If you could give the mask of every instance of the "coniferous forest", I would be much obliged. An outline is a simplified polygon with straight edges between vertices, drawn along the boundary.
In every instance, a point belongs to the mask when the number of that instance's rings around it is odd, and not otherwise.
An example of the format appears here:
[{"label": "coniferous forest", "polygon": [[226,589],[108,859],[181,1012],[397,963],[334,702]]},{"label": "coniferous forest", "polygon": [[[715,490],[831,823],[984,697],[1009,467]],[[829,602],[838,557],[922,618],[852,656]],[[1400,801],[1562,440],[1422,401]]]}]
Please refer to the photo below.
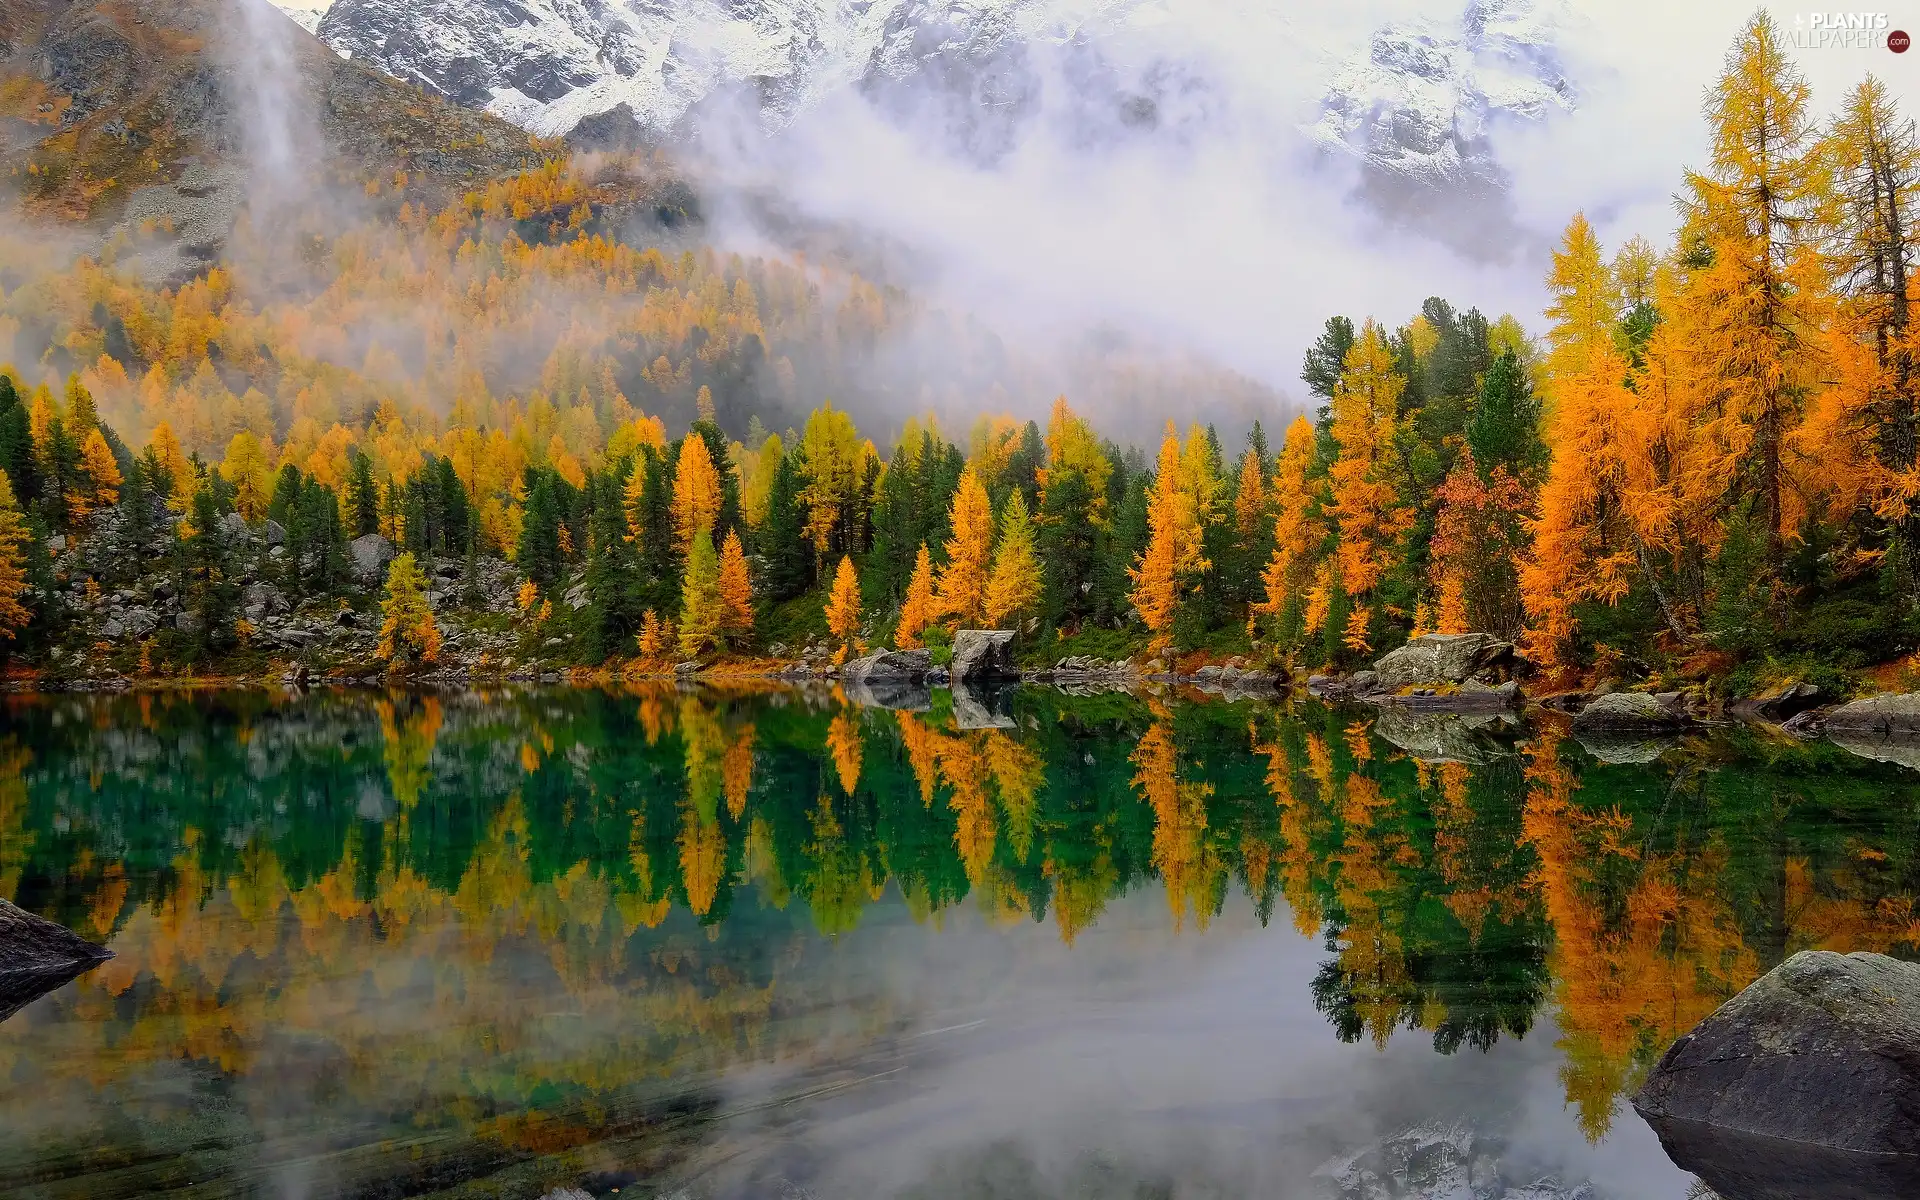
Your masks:
[{"label": "coniferous forest", "polygon": [[[1433,297],[1417,313],[1331,316],[1300,370],[1312,411],[1232,429],[1167,424],[1158,444],[1123,440],[1072,398],[1009,392],[1024,377],[992,339],[959,321],[943,325],[953,360],[996,357],[997,369],[906,398],[895,427],[864,430],[836,403],[888,335],[927,319],[904,294],[818,262],[637,245],[603,217],[605,159],[560,159],[437,205],[403,176],[367,187],[389,214],[250,269],[246,252],[174,287],[144,283],[103,254],[13,277],[0,295],[0,329],[25,356],[0,373],[0,640],[15,672],[146,677],[259,672],[299,662],[330,670],[593,666],[648,672],[691,660],[746,669],[800,656],[946,644],[956,627],[1017,628],[1022,659],[1241,660],[1288,671],[1349,671],[1421,633],[1481,631],[1514,641],[1554,687],[1594,679],[1716,682],[1734,694],[1793,676],[1845,688],[1907,668],[1920,636],[1920,337],[1910,321],[1920,211],[1920,134],[1874,78],[1838,98],[1813,97],[1764,13],[1741,30],[1703,107],[1712,153],[1677,182],[1678,232],[1670,245],[1602,245],[1585,216],[1573,215],[1552,257],[1544,312],[1524,320]],[[1174,414],[1198,390],[1244,410],[1246,381],[1201,371],[1127,377],[1118,411]],[[23,264],[39,253],[19,238],[5,250]]]}]

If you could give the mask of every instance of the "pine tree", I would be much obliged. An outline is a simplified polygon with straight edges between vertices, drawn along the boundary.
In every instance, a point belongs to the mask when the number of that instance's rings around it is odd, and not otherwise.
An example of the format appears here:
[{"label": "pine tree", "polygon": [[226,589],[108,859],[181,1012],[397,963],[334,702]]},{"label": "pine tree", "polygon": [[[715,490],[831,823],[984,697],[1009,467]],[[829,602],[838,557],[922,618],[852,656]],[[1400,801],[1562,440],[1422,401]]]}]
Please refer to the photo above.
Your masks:
[{"label": "pine tree", "polygon": [[999,628],[1020,616],[1032,613],[1038,607],[1042,591],[1041,571],[1035,552],[1033,528],[1023,493],[1016,488],[1010,494],[1003,508],[1000,537],[986,591],[985,614],[989,626]]},{"label": "pine tree", "polygon": [[181,446],[169,424],[163,420],[155,428],[149,442],[149,455],[161,470],[153,481],[168,499],[169,505],[176,512],[186,512],[199,483],[198,474],[193,462]]},{"label": "pine tree", "polygon": [[678,645],[682,657],[691,659],[722,643],[725,614],[720,585],[720,564],[709,533],[703,529],[694,536],[687,558],[681,591],[682,601]]},{"label": "pine tree", "polygon": [[752,639],[754,623],[751,580],[743,545],[737,530],[729,530],[722,550],[718,585],[722,609],[721,628],[730,646],[741,646]]},{"label": "pine tree", "polygon": [[411,552],[397,555],[389,565],[382,604],[383,621],[376,656],[383,661],[404,664],[411,661],[431,663],[438,660],[441,638],[425,596],[426,580]]},{"label": "pine tree", "polygon": [[923,645],[923,633],[939,618],[934,592],[934,580],[930,554],[924,542],[919,548],[894,637],[895,648],[903,650],[917,648]]},{"label": "pine tree", "polygon": [[769,598],[777,602],[803,595],[813,584],[814,557],[805,530],[805,513],[801,497],[800,477],[791,455],[783,455],[775,470],[769,493],[767,520],[757,535],[757,543],[767,563],[766,587]]},{"label": "pine tree", "polygon": [[1348,355],[1356,341],[1353,323],[1347,317],[1335,316],[1326,322],[1323,332],[1306,354],[1301,376],[1312,394],[1331,401]]},{"label": "pine tree", "polygon": [[379,491],[372,469],[371,459],[357,448],[350,451],[349,470],[346,491],[344,518],[349,541],[379,531]]},{"label": "pine tree", "polygon": [[553,587],[559,580],[565,567],[560,541],[561,516],[554,486],[555,475],[549,470],[536,471],[527,495],[515,560],[521,571],[543,590]]},{"label": "pine tree", "polygon": [[[40,492],[39,470],[30,428],[30,420],[27,407],[16,399],[12,403],[0,405],[0,470],[8,475],[22,504],[27,503]],[[0,400],[15,395],[11,381],[0,375],[6,389]]]},{"label": "pine tree", "polygon": [[28,586],[26,551],[30,536],[26,523],[8,477],[4,470],[0,470],[0,637],[10,641],[29,623],[32,615],[23,602]]},{"label": "pine tree", "polygon": [[953,534],[944,547],[947,563],[940,576],[938,587],[939,606],[944,614],[958,619],[963,626],[979,626],[986,617],[986,591],[991,559],[993,516],[986,490],[970,466],[962,475],[952,501],[950,519]]},{"label": "pine tree", "polygon": [[854,647],[854,640],[859,630],[862,606],[858,579],[850,556],[843,556],[835,575],[825,613],[830,633],[841,644],[835,658],[836,663],[846,661]]},{"label": "pine tree", "polygon": [[1546,458],[1545,448],[1540,436],[1538,407],[1533,398],[1525,370],[1514,351],[1504,349],[1494,360],[1481,385],[1478,400],[1466,429],[1466,443],[1483,473],[1502,467],[1512,476],[1523,479],[1536,475]]}]

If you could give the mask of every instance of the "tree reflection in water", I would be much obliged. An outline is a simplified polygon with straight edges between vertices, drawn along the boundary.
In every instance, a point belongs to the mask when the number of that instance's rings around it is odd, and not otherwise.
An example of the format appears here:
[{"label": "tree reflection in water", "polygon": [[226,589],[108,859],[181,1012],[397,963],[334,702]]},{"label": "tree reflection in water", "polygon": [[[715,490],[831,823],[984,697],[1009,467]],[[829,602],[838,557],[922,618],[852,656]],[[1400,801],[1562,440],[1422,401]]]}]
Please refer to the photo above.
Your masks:
[{"label": "tree reflection in water", "polygon": [[1606,1137],[1625,1096],[1673,1039],[1767,967],[1800,948],[1911,952],[1920,941],[1915,774],[1829,746],[1802,748],[1740,735],[1681,746],[1650,762],[1603,763],[1549,726],[1527,729],[1267,705],[1015,692],[1011,727],[963,728],[939,692],[930,712],[860,709],[835,692],[631,690],[12,698],[0,747],[0,895],[112,946],[118,957],[0,1029],[1,1179],[113,1178],[112,1195],[298,1161],[332,1180],[546,1177],[560,1164],[675,1162],[721,1105],[716,1073],[883,1037],[909,1017],[876,998],[839,944],[858,930],[940,928],[959,905],[993,923],[1051,920],[1065,954],[1120,896],[1152,886],[1164,893],[1166,925],[1201,938],[1230,902],[1323,940],[1324,958],[1303,984],[1339,1039],[1386,1045],[1417,1030],[1442,1054],[1485,1049],[1551,1020],[1566,1099],[1589,1138]]}]

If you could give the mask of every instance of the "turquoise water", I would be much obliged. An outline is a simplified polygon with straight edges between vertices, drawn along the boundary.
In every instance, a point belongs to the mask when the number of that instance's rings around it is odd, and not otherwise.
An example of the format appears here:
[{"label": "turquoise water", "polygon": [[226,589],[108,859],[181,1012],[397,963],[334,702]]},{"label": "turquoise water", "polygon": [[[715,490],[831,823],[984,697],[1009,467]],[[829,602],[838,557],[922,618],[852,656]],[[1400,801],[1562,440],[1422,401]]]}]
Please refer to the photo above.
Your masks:
[{"label": "turquoise water", "polygon": [[1920,872],[1920,774],[1828,744],[1808,747],[1737,731],[1672,745],[1586,747],[1557,729],[1242,702],[1069,696],[1035,689],[912,713],[855,707],[835,692],[665,690],[9,698],[0,739],[0,895],[109,945],[118,957],[0,1023],[0,1196],[540,1196],[555,1188],[686,1197],[1686,1197],[1692,1185],[1625,1101],[1671,1040],[1789,952],[1812,947],[1914,953]]}]

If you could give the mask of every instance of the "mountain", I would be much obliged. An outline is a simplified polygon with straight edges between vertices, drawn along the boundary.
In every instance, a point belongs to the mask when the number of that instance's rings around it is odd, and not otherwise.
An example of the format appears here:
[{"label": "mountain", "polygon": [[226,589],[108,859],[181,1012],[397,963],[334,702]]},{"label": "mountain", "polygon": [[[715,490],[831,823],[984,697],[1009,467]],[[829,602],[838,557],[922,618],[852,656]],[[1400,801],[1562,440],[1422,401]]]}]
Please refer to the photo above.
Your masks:
[{"label": "mountain", "polygon": [[1506,202],[1509,174],[1497,155],[1493,139],[1501,129],[1541,122],[1574,109],[1579,92],[1557,49],[1576,18],[1560,0],[1471,0],[1456,21],[1394,21],[1375,30],[1366,48],[1338,67],[1321,98],[1319,118],[1306,132],[1325,152],[1359,162],[1361,197],[1377,212],[1417,227],[1475,258],[1505,259],[1523,251],[1532,237],[1518,227]]},{"label": "mountain", "polygon": [[415,91],[367,65],[343,60],[260,0],[0,0],[0,171],[15,181],[24,214],[99,232],[116,225],[139,241],[119,261],[155,278],[194,273],[214,260],[249,197],[270,186],[307,198],[332,183],[359,195],[363,181],[401,173],[443,193],[539,162],[540,152],[525,132],[501,120]]},{"label": "mountain", "polygon": [[621,132],[646,144],[692,139],[712,121],[736,130],[741,112],[770,133],[829,103],[857,96],[893,126],[983,166],[1002,160],[1043,128],[1060,143],[1088,153],[1129,138],[1187,143],[1222,136],[1250,137],[1277,150],[1304,145],[1360,166],[1360,198],[1390,218],[1418,223],[1476,255],[1509,252],[1512,231],[1484,216],[1508,186],[1492,142],[1502,125],[1539,122],[1572,109],[1578,93],[1557,49],[1574,19],[1565,0],[1470,0],[1450,18],[1389,22],[1355,44],[1325,48],[1327,35],[1299,28],[1296,17],[1248,0],[335,0],[317,27],[320,37],[342,55],[547,137],[585,129],[596,141]]}]

